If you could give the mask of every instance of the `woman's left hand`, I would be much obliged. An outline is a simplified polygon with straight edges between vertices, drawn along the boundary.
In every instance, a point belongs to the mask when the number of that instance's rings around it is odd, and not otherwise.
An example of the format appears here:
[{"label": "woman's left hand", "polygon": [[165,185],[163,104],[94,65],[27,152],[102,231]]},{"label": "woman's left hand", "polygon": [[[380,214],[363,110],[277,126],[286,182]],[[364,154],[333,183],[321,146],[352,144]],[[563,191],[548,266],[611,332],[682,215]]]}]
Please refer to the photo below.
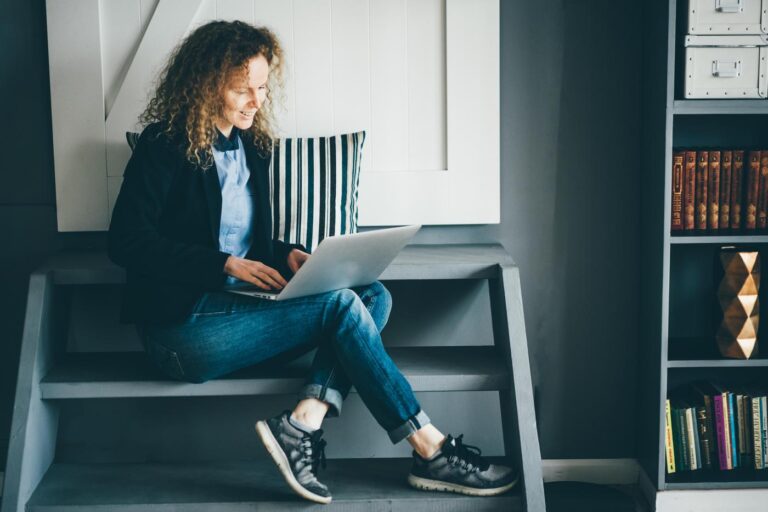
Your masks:
[{"label": "woman's left hand", "polygon": [[290,270],[295,274],[304,263],[308,259],[310,255],[307,253],[298,249],[292,249],[287,258],[287,263]]}]

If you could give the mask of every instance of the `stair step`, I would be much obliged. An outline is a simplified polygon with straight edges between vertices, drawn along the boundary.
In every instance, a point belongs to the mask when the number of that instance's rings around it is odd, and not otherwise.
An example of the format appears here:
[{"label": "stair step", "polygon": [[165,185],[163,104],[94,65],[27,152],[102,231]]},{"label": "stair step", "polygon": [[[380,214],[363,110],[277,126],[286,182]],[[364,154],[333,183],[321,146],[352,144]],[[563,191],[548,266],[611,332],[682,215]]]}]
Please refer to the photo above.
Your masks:
[{"label": "stair step", "polygon": [[409,487],[406,481],[411,459],[337,459],[328,461],[327,469],[320,472],[321,480],[329,486],[334,497],[331,505],[316,505],[301,499],[290,490],[271,460],[251,462],[213,462],[189,464],[85,464],[55,463],[49,469],[27,504],[27,512],[72,512],[76,511],[121,512],[176,512],[321,510],[325,512],[340,511],[418,511],[422,510],[459,511],[523,511],[519,486],[502,496],[481,498],[445,493],[419,491]]},{"label": "stair step", "polygon": [[[250,367],[221,378],[197,384],[174,381],[165,377],[150,363],[143,352],[110,352],[106,353],[70,353],[59,355],[57,362],[41,382],[42,399],[79,399],[100,398],[262,395],[296,393],[300,388],[308,371],[308,362],[303,359],[275,369],[275,364]],[[503,359],[494,347],[482,346],[478,347],[390,347],[388,352],[416,391],[469,391],[502,390],[510,388],[510,376]]]}]

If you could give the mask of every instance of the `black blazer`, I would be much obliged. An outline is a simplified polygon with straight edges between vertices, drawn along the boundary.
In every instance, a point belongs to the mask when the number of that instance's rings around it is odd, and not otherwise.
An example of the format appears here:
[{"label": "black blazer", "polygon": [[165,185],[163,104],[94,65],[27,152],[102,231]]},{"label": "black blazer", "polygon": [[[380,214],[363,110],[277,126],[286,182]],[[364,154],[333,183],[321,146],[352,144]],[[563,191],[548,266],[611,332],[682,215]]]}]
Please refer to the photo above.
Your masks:
[{"label": "black blazer", "polygon": [[[142,323],[162,323],[180,320],[188,316],[203,293],[220,289],[228,276],[222,271],[229,254],[217,250],[222,204],[221,190],[215,165],[205,170],[188,162],[185,157],[185,144],[178,139],[172,140],[161,133],[161,126],[156,123],[145,127],[125,170],[123,183],[113,211],[108,238],[108,254],[113,261],[126,269],[127,279],[122,315],[124,321]],[[276,269],[287,279],[292,276],[287,264],[288,253],[294,248],[304,247],[273,240],[268,181],[269,158],[260,156],[248,132],[240,132],[252,183],[256,191],[253,225],[253,243],[246,258],[261,261]]]}]

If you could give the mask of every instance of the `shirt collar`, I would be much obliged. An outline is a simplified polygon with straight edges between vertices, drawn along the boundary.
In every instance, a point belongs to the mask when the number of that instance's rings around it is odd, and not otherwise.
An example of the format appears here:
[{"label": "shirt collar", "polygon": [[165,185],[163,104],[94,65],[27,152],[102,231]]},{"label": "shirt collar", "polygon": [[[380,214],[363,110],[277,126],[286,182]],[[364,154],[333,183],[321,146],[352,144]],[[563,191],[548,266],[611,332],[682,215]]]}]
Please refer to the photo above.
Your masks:
[{"label": "shirt collar", "polygon": [[239,132],[238,128],[233,126],[230,134],[229,139],[216,128],[217,135],[217,139],[213,145],[214,149],[221,151],[227,151],[240,149],[239,148],[238,136]]}]

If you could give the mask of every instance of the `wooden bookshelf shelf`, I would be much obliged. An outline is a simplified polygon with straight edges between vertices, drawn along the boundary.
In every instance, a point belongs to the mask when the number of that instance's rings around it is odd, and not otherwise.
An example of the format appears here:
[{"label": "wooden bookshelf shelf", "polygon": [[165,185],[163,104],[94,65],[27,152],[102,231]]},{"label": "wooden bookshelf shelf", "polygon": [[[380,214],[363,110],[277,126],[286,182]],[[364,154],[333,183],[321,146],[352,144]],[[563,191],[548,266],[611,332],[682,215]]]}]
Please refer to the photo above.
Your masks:
[{"label": "wooden bookshelf shelf", "polygon": [[700,470],[675,473],[666,475],[665,488],[669,490],[704,489],[747,488],[763,488],[768,487],[768,469],[758,470],[751,468],[737,468],[733,470],[722,471],[718,470]]},{"label": "wooden bookshelf shelf", "polygon": [[750,100],[674,100],[671,110],[674,115],[726,115],[733,114],[740,115],[744,114],[751,115],[763,115],[768,114],[768,100],[754,99]]},{"label": "wooden bookshelf shelf", "polygon": [[681,236],[670,236],[670,244],[708,244],[727,245],[750,244],[768,244],[768,235],[719,235],[713,236],[703,235],[699,236],[695,235]]},{"label": "wooden bookshelf shelf", "polygon": [[753,359],[745,360],[725,359],[717,360],[713,359],[709,360],[703,359],[697,360],[672,360],[668,361],[667,368],[731,368],[768,367],[768,359]]}]

